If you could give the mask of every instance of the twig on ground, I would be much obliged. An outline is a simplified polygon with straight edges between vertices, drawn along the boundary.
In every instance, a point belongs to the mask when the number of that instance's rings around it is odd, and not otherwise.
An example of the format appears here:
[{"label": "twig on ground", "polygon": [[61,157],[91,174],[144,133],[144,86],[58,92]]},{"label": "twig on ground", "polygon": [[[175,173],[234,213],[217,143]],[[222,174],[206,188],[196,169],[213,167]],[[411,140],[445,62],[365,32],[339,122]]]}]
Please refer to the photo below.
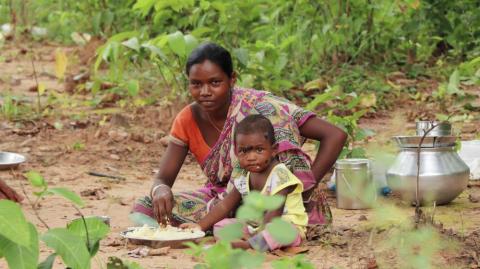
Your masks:
[{"label": "twig on ground", "polygon": [[90,171],[86,174],[93,176],[102,177],[108,178],[115,179],[123,181],[127,180],[126,179],[126,178],[121,176],[117,176],[111,175],[100,173],[94,171]]}]

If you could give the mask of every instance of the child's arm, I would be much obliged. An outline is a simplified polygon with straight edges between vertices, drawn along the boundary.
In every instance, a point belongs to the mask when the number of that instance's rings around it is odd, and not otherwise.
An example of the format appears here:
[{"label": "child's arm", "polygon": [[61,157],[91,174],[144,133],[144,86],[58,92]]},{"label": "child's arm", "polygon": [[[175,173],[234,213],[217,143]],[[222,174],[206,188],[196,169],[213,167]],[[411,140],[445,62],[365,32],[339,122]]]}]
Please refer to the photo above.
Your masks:
[{"label": "child's arm", "polygon": [[[241,201],[242,198],[241,195],[235,187],[226,195],[226,196],[223,200],[213,207],[213,209],[203,218],[197,224],[202,231],[205,231],[209,229],[216,223],[227,217],[228,213],[235,209]],[[197,225],[191,225],[190,223],[186,223],[179,226],[182,228],[192,228]]]},{"label": "child's arm", "polygon": [[[265,214],[263,223],[266,224],[270,222],[273,218],[282,216],[284,208],[285,203],[283,203],[278,209],[271,211],[270,211]],[[275,194],[276,195],[282,196],[285,198],[286,198],[288,194],[292,192],[296,187],[298,185],[294,185],[287,187],[284,189]]]}]

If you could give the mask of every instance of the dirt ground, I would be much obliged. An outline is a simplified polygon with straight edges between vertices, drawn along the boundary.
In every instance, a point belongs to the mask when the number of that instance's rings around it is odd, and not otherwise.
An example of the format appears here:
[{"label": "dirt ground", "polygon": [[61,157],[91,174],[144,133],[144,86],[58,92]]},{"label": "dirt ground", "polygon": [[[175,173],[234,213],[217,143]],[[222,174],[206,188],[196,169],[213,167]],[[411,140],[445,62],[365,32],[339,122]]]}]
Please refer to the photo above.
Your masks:
[{"label": "dirt ground", "polygon": [[[10,151],[24,154],[28,160],[14,173],[0,170],[0,178],[32,200],[32,189],[21,174],[30,170],[38,171],[45,177],[49,185],[67,187],[83,197],[87,206],[82,210],[84,215],[108,215],[111,219],[111,231],[107,239],[102,241],[99,253],[92,264],[92,268],[105,268],[107,257],[115,256],[137,262],[146,268],[192,268],[197,262],[182,249],[170,250],[167,255],[132,259],[127,253],[132,247],[124,244],[116,245],[120,233],[133,224],[127,219],[134,200],[148,193],[153,175],[164,150],[162,139],[168,132],[175,108],[154,106],[135,110],[101,114],[91,113],[86,109],[83,117],[75,118],[65,109],[58,111],[57,116],[33,122],[22,122],[0,121],[0,151]],[[399,268],[396,253],[384,247],[384,243],[389,240],[388,230],[373,230],[369,228],[374,217],[372,210],[342,210],[336,208],[334,194],[329,192],[329,200],[334,217],[332,231],[322,239],[307,243],[308,247],[307,258],[318,268]],[[480,222],[480,203],[471,197],[480,196],[480,184],[472,181],[468,189],[449,205],[436,207],[435,220],[443,225],[443,237],[454,242],[455,247],[445,247],[435,258],[436,268],[479,268],[478,226]],[[24,54],[21,46],[5,46],[0,53],[0,92],[5,93],[10,91],[12,95],[23,96],[24,102],[35,102],[36,93],[30,90],[35,83],[29,52]],[[412,107],[401,106],[378,117],[362,120],[361,125],[374,129],[378,135],[369,141],[369,145],[388,145],[389,137],[411,131],[412,124],[394,124],[408,121],[406,114]],[[54,46],[45,45],[34,50],[37,78],[46,85],[48,90],[64,94],[66,88],[54,78]],[[50,227],[64,227],[68,221],[79,217],[69,203],[59,197],[49,197],[42,202],[38,212]],[[179,175],[173,191],[197,189],[206,181],[196,161],[189,156]],[[34,215],[29,203],[26,199],[22,205],[27,218],[42,231],[47,230]],[[384,199],[389,203],[397,204],[401,211],[410,216],[414,216],[414,208],[401,204],[395,196]],[[122,180],[90,176],[89,171],[124,177]],[[70,64],[74,66],[79,60],[74,58],[75,48],[66,48],[71,58]],[[41,244],[41,260],[49,255],[49,250]],[[72,94],[71,99],[83,100],[86,96]],[[306,150],[313,154],[314,145],[306,144]],[[61,130],[54,128],[55,122],[64,124]],[[70,67],[69,72],[74,74],[81,69]],[[62,268],[61,261],[57,259],[55,268]],[[5,261],[1,260],[0,268],[7,268]],[[268,260],[279,258],[269,254]],[[479,128],[478,120],[472,126]],[[83,143],[83,149],[75,146]],[[44,95],[42,102],[47,101]],[[270,267],[267,261],[265,268]]]}]

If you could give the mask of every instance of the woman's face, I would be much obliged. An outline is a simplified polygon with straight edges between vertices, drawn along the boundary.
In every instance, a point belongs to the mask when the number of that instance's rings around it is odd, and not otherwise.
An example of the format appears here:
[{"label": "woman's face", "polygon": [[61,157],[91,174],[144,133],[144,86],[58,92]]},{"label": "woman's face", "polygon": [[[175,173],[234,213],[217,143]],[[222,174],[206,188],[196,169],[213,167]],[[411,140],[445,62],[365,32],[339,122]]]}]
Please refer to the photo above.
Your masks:
[{"label": "woman's face", "polygon": [[231,78],[216,64],[206,59],[204,62],[191,66],[189,73],[189,89],[191,94],[194,99],[205,111],[212,112],[218,111],[229,105],[230,99],[230,90],[234,85],[236,78],[234,73]]}]

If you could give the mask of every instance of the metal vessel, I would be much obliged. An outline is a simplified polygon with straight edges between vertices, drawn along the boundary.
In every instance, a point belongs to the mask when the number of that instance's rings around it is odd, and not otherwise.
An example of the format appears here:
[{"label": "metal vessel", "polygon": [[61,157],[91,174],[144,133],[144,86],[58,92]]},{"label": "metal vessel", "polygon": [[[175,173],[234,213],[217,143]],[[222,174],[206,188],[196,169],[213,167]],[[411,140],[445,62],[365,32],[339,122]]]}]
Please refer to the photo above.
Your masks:
[{"label": "metal vessel", "polygon": [[441,122],[437,121],[417,121],[416,124],[416,132],[417,136],[423,136],[427,130],[428,130],[434,126],[436,126],[429,132],[428,132],[427,136],[451,136],[452,134],[452,126],[450,122],[446,121]]},{"label": "metal vessel", "polygon": [[[420,204],[430,204],[434,202],[438,205],[446,204],[454,199],[467,187],[469,178],[469,168],[462,160],[454,149],[454,143],[450,143],[451,140],[438,137],[433,137],[430,142],[420,147],[420,164],[418,198]],[[418,141],[422,138],[417,136],[410,139],[396,139],[399,146],[400,150],[393,164],[387,172],[387,183],[392,190],[400,193],[403,199],[414,204],[416,201],[416,182],[418,153],[419,145],[411,142]],[[438,139],[443,143],[434,143]]]},{"label": "metal vessel", "polygon": [[342,159],[336,161],[335,168],[336,194],[337,208],[346,209],[361,209],[370,208],[376,197],[375,187],[372,179],[372,175],[370,163],[369,159]]}]

